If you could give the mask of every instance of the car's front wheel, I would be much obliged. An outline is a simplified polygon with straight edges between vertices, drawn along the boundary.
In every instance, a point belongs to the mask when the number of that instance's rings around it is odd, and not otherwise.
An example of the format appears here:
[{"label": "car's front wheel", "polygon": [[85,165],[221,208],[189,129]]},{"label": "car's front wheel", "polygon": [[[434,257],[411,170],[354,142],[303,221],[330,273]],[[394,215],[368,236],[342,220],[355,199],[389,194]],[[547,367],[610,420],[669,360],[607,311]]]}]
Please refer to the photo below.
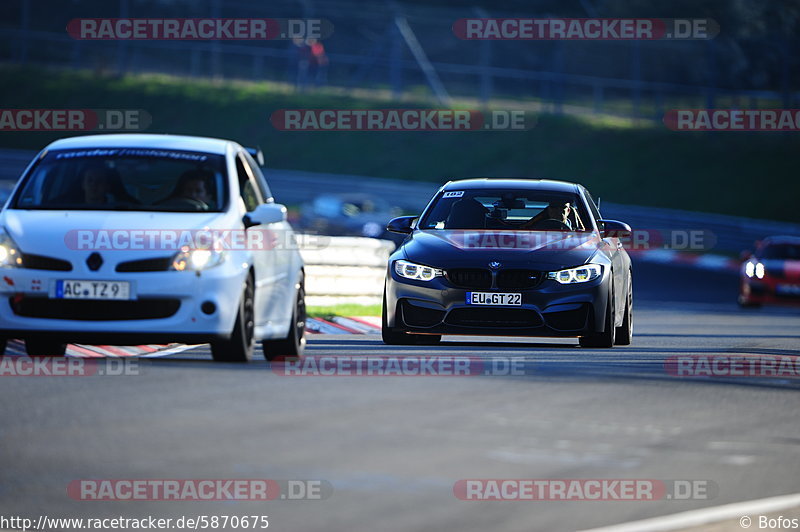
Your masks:
[{"label": "car's front wheel", "polygon": [[271,361],[278,359],[296,359],[302,357],[306,343],[305,335],[306,315],[304,280],[301,274],[293,310],[290,329],[286,338],[274,340],[266,340],[262,341],[262,348],[263,354],[266,360]]},{"label": "car's front wheel", "polygon": [[615,337],[615,343],[618,345],[630,345],[632,341],[633,331],[633,308],[632,285],[632,280],[630,278],[626,301],[622,325],[616,328]]},{"label": "car's front wheel", "polygon": [[608,304],[605,315],[604,328],[602,332],[594,332],[588,335],[579,338],[579,343],[581,347],[602,348],[612,348],[615,342],[615,335],[616,329],[615,324],[613,291],[609,291]]},{"label": "car's front wheel", "polygon": [[57,340],[52,340],[32,338],[25,338],[25,346],[27,355],[31,357],[62,357],[65,355],[66,347],[66,343],[61,343]]},{"label": "car's front wheel", "polygon": [[252,277],[248,275],[240,301],[237,315],[230,339],[211,342],[211,349],[213,360],[219,362],[247,362],[252,359],[254,347],[254,285]]}]

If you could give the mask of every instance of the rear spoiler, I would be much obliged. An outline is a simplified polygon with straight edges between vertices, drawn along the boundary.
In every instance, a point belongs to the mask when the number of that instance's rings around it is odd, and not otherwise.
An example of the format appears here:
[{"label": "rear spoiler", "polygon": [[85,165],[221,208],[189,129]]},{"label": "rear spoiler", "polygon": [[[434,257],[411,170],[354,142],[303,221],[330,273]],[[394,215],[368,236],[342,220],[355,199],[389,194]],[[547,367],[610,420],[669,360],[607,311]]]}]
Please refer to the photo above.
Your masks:
[{"label": "rear spoiler", "polygon": [[259,166],[264,167],[265,165],[265,160],[264,155],[260,147],[245,147],[245,149],[253,158],[257,162]]}]

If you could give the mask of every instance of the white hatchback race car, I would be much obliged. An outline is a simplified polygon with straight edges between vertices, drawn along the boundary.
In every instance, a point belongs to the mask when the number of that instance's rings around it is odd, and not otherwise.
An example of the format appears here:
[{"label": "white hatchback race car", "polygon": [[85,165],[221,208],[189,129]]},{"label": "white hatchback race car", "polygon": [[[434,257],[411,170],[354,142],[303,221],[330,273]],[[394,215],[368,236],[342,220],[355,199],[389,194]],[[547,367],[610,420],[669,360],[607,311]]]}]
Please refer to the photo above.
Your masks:
[{"label": "white hatchback race car", "polygon": [[120,134],[76,137],[57,141],[46,147],[26,169],[0,216],[0,344],[4,350],[8,338],[23,338],[30,356],[62,356],[67,342],[91,344],[210,343],[214,361],[249,361],[259,339],[266,359],[303,356],[305,317],[303,264],[283,205],[275,203],[259,166],[247,150],[233,141],[185,136]]}]

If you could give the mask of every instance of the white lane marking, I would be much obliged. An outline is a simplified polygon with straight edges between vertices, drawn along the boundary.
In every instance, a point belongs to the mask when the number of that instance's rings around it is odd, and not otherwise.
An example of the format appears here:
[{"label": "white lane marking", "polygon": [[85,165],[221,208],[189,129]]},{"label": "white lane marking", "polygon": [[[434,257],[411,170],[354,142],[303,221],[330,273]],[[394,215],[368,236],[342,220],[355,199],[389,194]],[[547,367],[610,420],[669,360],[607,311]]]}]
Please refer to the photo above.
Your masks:
[{"label": "white lane marking", "polygon": [[376,330],[373,326],[344,317],[337,316],[332,318],[332,321],[336,323],[357,331],[362,334],[374,333]]},{"label": "white lane marking", "polygon": [[382,325],[381,322],[383,317],[379,316],[359,316],[351,318],[373,325],[377,329],[381,329]]},{"label": "white lane marking", "polygon": [[151,358],[162,357],[178,353],[192,349],[205,344],[196,344],[192,345],[180,345],[160,351],[152,353],[144,354],[140,355],[141,358]]},{"label": "white lane marking", "polygon": [[316,333],[329,334],[353,334],[324,320],[313,318],[308,318],[306,324],[307,329]]},{"label": "white lane marking", "polygon": [[765,514],[800,506],[800,493],[792,494],[730,504],[719,506],[688,511],[675,514],[603,527],[584,530],[580,532],[652,532],[677,530],[731,519],[738,519],[746,515],[759,514]]}]

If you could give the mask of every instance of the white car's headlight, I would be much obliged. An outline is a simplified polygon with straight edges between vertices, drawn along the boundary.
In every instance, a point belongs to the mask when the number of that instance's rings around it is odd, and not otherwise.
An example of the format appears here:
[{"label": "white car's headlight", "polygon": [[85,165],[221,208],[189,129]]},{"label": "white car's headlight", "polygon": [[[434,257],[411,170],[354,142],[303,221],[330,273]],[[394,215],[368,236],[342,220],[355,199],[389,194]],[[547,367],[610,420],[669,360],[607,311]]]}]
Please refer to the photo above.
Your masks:
[{"label": "white car's headlight", "polygon": [[172,263],[172,268],[177,271],[199,271],[211,268],[220,264],[224,261],[225,257],[224,251],[217,249],[191,249],[187,247],[183,247],[175,256]]},{"label": "white car's headlight", "polygon": [[403,260],[397,260],[394,264],[394,270],[399,276],[410,279],[426,281],[430,281],[436,277],[442,275],[442,270],[419,264]]},{"label": "white car's headlight", "polygon": [[0,267],[7,268],[16,268],[22,266],[22,256],[17,246],[5,230],[0,229]]},{"label": "white car's headlight", "polygon": [[548,278],[556,281],[561,284],[567,284],[588,282],[594,280],[602,275],[602,266],[597,264],[586,264],[586,265],[548,273]]}]

